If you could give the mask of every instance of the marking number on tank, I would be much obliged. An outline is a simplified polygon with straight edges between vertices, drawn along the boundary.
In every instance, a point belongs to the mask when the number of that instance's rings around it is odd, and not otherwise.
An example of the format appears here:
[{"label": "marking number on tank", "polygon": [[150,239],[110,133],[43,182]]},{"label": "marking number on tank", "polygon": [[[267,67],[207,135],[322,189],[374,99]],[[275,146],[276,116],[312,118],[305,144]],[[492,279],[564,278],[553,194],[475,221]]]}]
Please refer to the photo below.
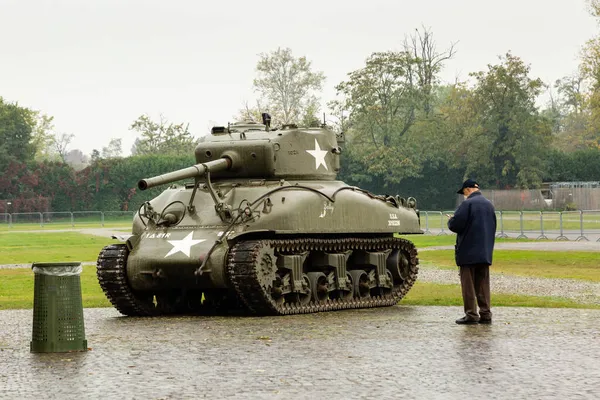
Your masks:
[{"label": "marking number on tank", "polygon": [[318,216],[321,218],[324,218],[327,214],[329,210],[330,214],[333,213],[334,208],[333,204],[329,202],[325,202],[324,204],[322,213]]},{"label": "marking number on tank", "polygon": [[144,233],[142,236],[143,239],[165,239],[170,237],[171,235],[171,233]]}]

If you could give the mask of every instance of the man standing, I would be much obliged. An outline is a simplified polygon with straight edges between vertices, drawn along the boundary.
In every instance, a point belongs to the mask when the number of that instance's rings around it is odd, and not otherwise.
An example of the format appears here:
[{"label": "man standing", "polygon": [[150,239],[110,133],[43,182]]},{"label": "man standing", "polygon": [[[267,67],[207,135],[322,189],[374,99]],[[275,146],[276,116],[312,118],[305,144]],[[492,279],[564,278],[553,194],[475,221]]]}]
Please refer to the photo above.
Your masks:
[{"label": "man standing", "polygon": [[[456,263],[460,268],[460,275],[465,316],[455,321],[459,324],[490,324],[492,320],[492,314],[490,308],[490,288],[489,267],[492,263],[492,258],[496,228],[496,219],[495,210],[491,202],[485,198],[479,190],[479,185],[473,179],[467,179],[457,193],[464,195],[466,199],[460,205],[448,222],[448,228],[457,234],[455,249],[455,257]],[[476,307],[479,306],[479,313]]]}]

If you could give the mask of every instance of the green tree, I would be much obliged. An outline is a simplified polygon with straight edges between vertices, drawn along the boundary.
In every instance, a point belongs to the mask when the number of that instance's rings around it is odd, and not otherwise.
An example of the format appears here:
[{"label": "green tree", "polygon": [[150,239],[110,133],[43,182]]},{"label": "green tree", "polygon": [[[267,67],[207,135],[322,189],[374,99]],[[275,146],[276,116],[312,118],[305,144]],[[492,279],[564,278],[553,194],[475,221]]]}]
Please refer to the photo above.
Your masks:
[{"label": "green tree", "polygon": [[512,186],[527,187],[536,187],[541,183],[544,170],[544,160],[551,141],[551,130],[549,121],[541,116],[535,102],[545,84],[539,79],[533,79],[529,76],[530,68],[519,58],[509,53],[501,59],[501,64],[488,65],[488,70],[471,74],[475,81],[474,87],[470,90],[465,87],[458,89],[455,107],[459,107],[457,117],[462,119],[462,126],[467,127],[457,141],[456,149],[461,149],[455,165],[465,165],[465,174],[485,182],[493,183],[500,187]]},{"label": "green tree", "polygon": [[0,96],[0,171],[5,171],[11,162],[26,163],[33,161],[35,153],[35,148],[31,142],[32,136],[32,128],[35,124],[34,119],[34,113],[29,109],[22,107],[15,103],[8,103]]},{"label": "green tree", "polygon": [[142,115],[131,125],[130,130],[137,132],[140,136],[134,143],[132,150],[132,155],[154,155],[158,154],[171,155],[179,155],[192,153],[199,141],[193,137],[189,131],[189,124],[177,124],[169,122],[161,115],[159,122],[154,121],[147,115]]},{"label": "green tree", "polygon": [[117,158],[122,156],[122,138],[113,138],[109,141],[108,145],[102,148],[102,152],[101,154],[102,158]]},{"label": "green tree", "polygon": [[438,51],[431,32],[426,29],[405,39],[403,51],[391,51],[374,53],[367,59],[364,67],[348,74],[348,80],[339,84],[336,88],[341,98],[329,106],[340,116],[342,111],[347,111],[349,118],[345,124],[348,130],[348,145],[350,153],[363,167],[357,169],[357,176],[363,176],[365,180],[369,174],[381,175],[388,184],[397,183],[406,178],[418,176],[426,159],[433,157],[430,144],[439,131],[439,124],[444,123],[439,118],[437,99],[439,95],[437,88],[439,81],[439,74],[445,61],[454,56],[454,46],[443,52]]},{"label": "green tree", "polygon": [[69,152],[69,147],[71,143],[75,136],[74,134],[62,133],[58,133],[53,135],[52,142],[53,149],[63,163],[67,163],[67,156]]},{"label": "green tree", "polygon": [[295,58],[290,48],[283,49],[279,48],[269,53],[261,53],[256,68],[258,76],[253,82],[254,88],[260,95],[262,104],[266,106],[267,110],[259,110],[270,112],[274,124],[281,124],[300,123],[302,119],[310,119],[315,116],[306,117],[307,111],[314,112],[319,110],[317,94],[321,89],[326,76],[321,72],[313,72],[309,61],[304,57]]},{"label": "green tree", "polygon": [[58,161],[60,157],[56,152],[54,145],[54,136],[55,138],[53,121],[54,117],[44,114],[39,111],[34,111],[32,114],[34,120],[34,124],[32,127],[32,135],[31,142],[35,149],[35,161]]}]

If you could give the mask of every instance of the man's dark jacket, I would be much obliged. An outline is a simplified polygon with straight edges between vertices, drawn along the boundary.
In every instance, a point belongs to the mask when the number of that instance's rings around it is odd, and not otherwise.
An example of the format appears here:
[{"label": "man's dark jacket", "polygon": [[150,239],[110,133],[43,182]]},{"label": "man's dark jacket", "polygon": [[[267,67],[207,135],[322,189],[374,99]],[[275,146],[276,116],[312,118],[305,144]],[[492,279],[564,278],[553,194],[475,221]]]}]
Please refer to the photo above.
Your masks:
[{"label": "man's dark jacket", "polygon": [[454,216],[448,221],[448,228],[453,232],[457,233],[457,239],[455,249],[455,258],[457,266],[463,266],[477,264],[492,264],[492,256],[495,238],[496,226],[496,217],[494,208],[491,202],[484,197],[479,190],[471,194],[458,208],[455,212]]}]

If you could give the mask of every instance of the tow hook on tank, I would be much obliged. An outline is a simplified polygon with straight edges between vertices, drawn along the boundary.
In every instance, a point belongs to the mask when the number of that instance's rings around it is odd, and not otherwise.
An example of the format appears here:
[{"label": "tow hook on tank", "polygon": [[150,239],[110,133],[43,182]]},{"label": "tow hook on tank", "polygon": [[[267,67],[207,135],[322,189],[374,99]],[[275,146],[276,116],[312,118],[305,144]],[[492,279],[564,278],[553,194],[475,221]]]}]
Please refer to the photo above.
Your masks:
[{"label": "tow hook on tank", "polygon": [[263,208],[262,213],[266,214],[270,213],[273,206],[273,204],[270,198],[268,196],[263,203]]},{"label": "tow hook on tank", "polygon": [[166,277],[162,269],[156,269],[152,271],[140,271],[139,273],[143,275],[148,275],[155,279],[161,279]]},{"label": "tow hook on tank", "polygon": [[162,269],[157,269],[153,272],[152,276],[155,278],[163,278],[165,277],[164,273]]}]

